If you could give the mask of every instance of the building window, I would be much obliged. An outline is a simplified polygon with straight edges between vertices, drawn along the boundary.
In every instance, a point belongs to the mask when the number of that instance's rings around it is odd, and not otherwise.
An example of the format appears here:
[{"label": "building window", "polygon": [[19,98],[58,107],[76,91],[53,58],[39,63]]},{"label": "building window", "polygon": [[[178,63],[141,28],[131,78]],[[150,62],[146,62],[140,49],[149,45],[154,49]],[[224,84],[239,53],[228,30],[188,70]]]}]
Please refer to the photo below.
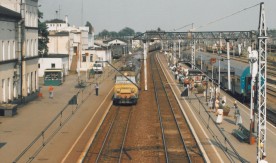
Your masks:
[{"label": "building window", "polygon": [[30,43],[30,56],[33,56],[33,40],[31,38]]},{"label": "building window", "polygon": [[55,68],[55,63],[52,63],[51,66],[51,68]]},{"label": "building window", "polygon": [[5,43],[6,42],[2,41],[2,49],[3,61],[5,60]]},{"label": "building window", "polygon": [[5,79],[2,79],[2,94],[3,100],[1,101],[6,102],[6,92],[5,83]]},{"label": "building window", "polygon": [[74,49],[74,53],[77,53],[77,47],[75,45]]},{"label": "building window", "polygon": [[40,68],[40,64],[38,64],[38,68]]},{"label": "building window", "polygon": [[26,47],[27,45],[26,52],[26,56],[30,55],[29,54],[29,40],[27,40],[27,44]]},{"label": "building window", "polygon": [[84,54],[82,54],[82,62],[86,62],[86,55]]},{"label": "building window", "polygon": [[13,58],[15,59],[16,58],[15,45],[15,41],[13,41]]},{"label": "building window", "polygon": [[10,54],[10,41],[8,41],[7,54],[8,52],[8,59],[9,61],[11,57]]},{"label": "building window", "polygon": [[36,47],[36,38],[34,41],[33,49],[34,47],[33,52],[36,57],[37,56]]},{"label": "building window", "polygon": [[90,62],[93,62],[93,54],[90,54]]}]

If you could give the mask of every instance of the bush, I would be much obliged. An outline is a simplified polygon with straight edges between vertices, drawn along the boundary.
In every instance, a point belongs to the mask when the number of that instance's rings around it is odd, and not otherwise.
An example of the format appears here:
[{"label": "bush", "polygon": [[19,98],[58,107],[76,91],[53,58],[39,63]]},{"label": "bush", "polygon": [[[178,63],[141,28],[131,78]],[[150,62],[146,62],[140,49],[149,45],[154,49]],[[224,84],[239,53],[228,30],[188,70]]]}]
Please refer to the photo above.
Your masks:
[{"label": "bush", "polygon": [[223,108],[223,111],[226,112],[230,112],[230,107],[227,105],[226,104]]},{"label": "bush", "polygon": [[197,92],[199,93],[203,93],[205,90],[203,87],[198,85],[197,88]]}]

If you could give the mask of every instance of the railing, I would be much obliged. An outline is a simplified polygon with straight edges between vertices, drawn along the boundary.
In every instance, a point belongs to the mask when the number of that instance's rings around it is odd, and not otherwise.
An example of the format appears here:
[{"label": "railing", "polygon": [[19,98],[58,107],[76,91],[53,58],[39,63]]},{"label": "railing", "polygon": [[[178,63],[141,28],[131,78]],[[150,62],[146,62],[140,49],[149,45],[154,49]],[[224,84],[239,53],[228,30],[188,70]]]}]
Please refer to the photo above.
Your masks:
[{"label": "railing", "polygon": [[[77,87],[80,85],[75,85],[78,89],[77,93],[72,96],[72,97],[62,109],[51,121],[40,133],[16,158],[13,162],[14,163],[21,161],[19,162],[31,162],[39,153],[50,141],[60,130],[73,116],[79,109],[80,107],[88,98],[94,91],[95,90],[93,86],[92,85],[96,83],[101,83],[112,74],[115,72],[112,68],[109,71],[102,75],[98,76],[93,80],[95,81],[90,83],[86,82],[82,87]],[[74,98],[75,96],[77,100],[73,100]]]},{"label": "railing", "polygon": [[[240,155],[234,147],[230,141],[225,134],[224,134],[222,129],[216,124],[216,120],[214,119],[206,108],[205,102],[203,102],[195,93],[195,98],[187,98],[190,103],[191,103],[191,100],[197,100],[199,105],[197,108],[195,105],[195,102],[193,102],[194,105],[190,105],[195,109],[199,109],[197,111],[199,116],[200,116],[202,121],[204,122],[204,126],[205,126],[216,141],[218,141],[218,144],[217,144],[222,150],[231,162],[235,162],[235,160],[231,157],[235,157],[241,162],[249,162],[240,156]],[[223,138],[224,144],[223,146],[223,142],[221,140],[212,128],[209,126],[213,125],[219,132]],[[207,118],[208,120],[206,122],[204,116],[202,115],[203,113],[207,114],[208,118]]]}]

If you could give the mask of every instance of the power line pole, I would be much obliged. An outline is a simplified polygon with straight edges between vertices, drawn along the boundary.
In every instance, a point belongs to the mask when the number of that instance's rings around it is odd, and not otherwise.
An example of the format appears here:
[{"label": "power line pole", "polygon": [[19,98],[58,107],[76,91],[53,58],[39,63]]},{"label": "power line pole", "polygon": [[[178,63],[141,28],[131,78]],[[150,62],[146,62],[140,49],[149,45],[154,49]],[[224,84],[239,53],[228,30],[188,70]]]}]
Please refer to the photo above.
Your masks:
[{"label": "power line pole", "polygon": [[265,15],[264,2],[260,3],[260,8],[259,27],[258,48],[259,49],[258,68],[258,98],[257,102],[258,108],[258,134],[257,153],[257,163],[258,161],[259,163],[263,156],[266,151],[266,87],[267,67],[267,29],[265,21]]}]

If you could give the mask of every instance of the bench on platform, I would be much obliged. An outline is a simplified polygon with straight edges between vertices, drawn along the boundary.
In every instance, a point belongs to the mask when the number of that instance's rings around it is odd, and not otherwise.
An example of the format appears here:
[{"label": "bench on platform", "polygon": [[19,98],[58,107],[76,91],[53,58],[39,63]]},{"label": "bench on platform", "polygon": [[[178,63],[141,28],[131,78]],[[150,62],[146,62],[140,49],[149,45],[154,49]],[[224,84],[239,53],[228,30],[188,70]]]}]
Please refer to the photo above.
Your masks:
[{"label": "bench on platform", "polygon": [[[241,124],[239,124],[239,128],[238,129],[234,129],[232,132],[232,136],[233,134],[238,140],[242,142],[246,142],[249,143],[250,139],[250,131]],[[255,134],[254,137],[256,137]]]},{"label": "bench on platform", "polygon": [[17,114],[17,104],[0,104],[0,116],[13,116]]}]

